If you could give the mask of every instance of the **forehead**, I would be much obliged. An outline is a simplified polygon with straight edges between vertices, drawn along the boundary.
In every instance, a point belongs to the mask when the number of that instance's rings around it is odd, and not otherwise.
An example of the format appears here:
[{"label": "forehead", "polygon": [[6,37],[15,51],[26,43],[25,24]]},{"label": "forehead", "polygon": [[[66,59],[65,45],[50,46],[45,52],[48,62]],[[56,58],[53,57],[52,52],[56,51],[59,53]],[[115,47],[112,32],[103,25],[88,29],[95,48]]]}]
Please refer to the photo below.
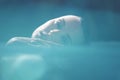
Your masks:
[{"label": "forehead", "polygon": [[81,18],[77,16],[67,15],[69,16],[64,16],[57,18],[54,19],[55,22],[53,23],[58,24],[65,24],[62,26],[69,26],[69,28],[73,26],[76,27],[74,26],[79,26],[81,22]]},{"label": "forehead", "polygon": [[81,30],[81,18],[77,16],[67,15],[69,16],[63,16],[57,19],[63,19],[65,24],[65,27],[66,31],[71,31],[76,30],[77,32],[80,28]]},{"label": "forehead", "polygon": [[41,28],[42,30],[46,28],[53,28],[57,26],[63,26],[64,28],[65,24],[67,26],[71,26],[69,27],[74,26],[80,25],[78,24],[81,22],[81,18],[77,16],[67,15],[69,16],[64,16],[52,19],[48,21],[44,24],[41,26]]}]

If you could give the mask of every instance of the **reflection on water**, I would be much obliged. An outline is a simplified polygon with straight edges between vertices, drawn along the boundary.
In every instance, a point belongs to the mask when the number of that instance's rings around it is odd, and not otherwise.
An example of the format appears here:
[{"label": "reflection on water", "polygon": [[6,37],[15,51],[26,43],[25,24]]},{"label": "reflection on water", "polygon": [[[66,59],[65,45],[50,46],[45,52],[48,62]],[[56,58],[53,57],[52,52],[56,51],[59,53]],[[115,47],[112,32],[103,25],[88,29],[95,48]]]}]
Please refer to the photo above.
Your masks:
[{"label": "reflection on water", "polygon": [[105,43],[101,42],[103,43],[95,43],[90,45],[75,47],[55,47],[49,48],[41,47],[37,48],[31,47],[17,47],[17,46],[13,48],[12,47],[8,47],[2,48],[1,60],[2,68],[1,80],[119,80],[120,78],[120,44],[112,42],[113,43]]}]

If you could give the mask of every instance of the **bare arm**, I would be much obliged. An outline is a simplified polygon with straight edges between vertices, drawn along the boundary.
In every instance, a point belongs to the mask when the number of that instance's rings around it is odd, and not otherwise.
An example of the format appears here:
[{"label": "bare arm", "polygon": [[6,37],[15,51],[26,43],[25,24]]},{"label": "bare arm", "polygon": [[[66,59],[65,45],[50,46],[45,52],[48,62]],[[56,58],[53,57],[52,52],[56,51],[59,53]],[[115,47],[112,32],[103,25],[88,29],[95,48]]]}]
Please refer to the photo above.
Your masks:
[{"label": "bare arm", "polygon": [[64,46],[61,44],[50,41],[45,40],[37,38],[33,38],[21,37],[15,37],[11,39],[7,42],[6,46],[7,44],[7,46],[10,45],[19,45],[17,46],[22,45],[27,46],[28,45],[37,47],[44,46],[48,46],[46,47],[53,46]]}]

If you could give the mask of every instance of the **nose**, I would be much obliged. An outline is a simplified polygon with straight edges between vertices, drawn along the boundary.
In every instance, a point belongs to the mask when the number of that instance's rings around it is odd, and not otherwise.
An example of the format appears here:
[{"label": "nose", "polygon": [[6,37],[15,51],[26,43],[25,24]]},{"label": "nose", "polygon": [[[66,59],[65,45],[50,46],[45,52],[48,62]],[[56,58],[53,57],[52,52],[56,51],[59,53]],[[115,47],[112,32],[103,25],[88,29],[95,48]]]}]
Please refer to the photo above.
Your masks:
[{"label": "nose", "polygon": [[58,29],[52,29],[54,30],[50,30],[48,34],[49,35],[51,35],[55,33],[59,33],[61,31]]}]

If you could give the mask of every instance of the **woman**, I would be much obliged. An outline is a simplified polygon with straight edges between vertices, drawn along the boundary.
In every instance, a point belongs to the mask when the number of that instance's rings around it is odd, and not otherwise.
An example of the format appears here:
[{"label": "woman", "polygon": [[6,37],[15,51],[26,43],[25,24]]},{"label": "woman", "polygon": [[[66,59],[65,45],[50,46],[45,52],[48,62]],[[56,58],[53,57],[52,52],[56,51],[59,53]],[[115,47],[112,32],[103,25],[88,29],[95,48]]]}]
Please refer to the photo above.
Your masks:
[{"label": "woman", "polygon": [[81,24],[81,18],[77,16],[71,15],[65,15],[67,16],[63,16],[58,18],[52,19],[48,21],[42,25],[37,28],[32,34],[32,37],[31,38],[25,37],[15,37],[11,39],[7,42],[7,45],[13,44],[13,45],[17,44],[18,46],[18,44],[37,46],[58,46],[73,45],[82,45],[80,44],[84,43],[84,36]]}]

